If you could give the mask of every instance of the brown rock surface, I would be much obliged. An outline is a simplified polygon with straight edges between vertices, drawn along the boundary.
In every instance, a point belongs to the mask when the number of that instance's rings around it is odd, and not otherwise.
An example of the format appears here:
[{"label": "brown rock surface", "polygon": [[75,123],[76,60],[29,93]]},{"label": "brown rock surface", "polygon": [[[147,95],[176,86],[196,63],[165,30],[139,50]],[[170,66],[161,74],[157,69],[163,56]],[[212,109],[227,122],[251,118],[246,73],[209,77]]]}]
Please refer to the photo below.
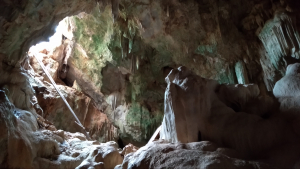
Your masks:
[{"label": "brown rock surface", "polygon": [[239,157],[238,153],[234,153],[234,151],[227,149],[222,148],[218,148],[217,145],[207,141],[205,141],[194,143],[186,143],[188,144],[178,143],[172,144],[166,141],[161,140],[150,143],[145,146],[141,148],[136,152],[131,154],[128,154],[125,158],[122,165],[115,168],[121,169],[130,169],[134,168],[138,169],[151,168],[172,168],[176,169],[185,168],[201,168],[205,169],[216,168],[246,168],[261,169],[266,168],[270,168],[269,166],[263,163],[259,162],[251,162],[243,160],[238,159]]},{"label": "brown rock surface", "polygon": [[121,153],[124,157],[125,156],[130,153],[135,153],[139,148],[133,145],[134,144],[129,144],[127,145],[123,148],[123,149]]},{"label": "brown rock surface", "polygon": [[0,167],[3,168],[74,168],[78,166],[80,167],[84,160],[89,162],[88,166],[96,166],[101,164],[106,168],[112,168],[122,162],[122,158],[117,149],[118,145],[114,142],[102,143],[95,141],[87,141],[85,137],[82,133],[71,133],[60,130],[56,131],[44,130],[38,130],[38,126],[35,115],[27,111],[15,108],[9,101],[4,92],[0,90],[0,109],[1,113],[0,120],[0,135],[1,139],[0,144],[1,149],[0,158]]},{"label": "brown rock surface", "polygon": [[[248,158],[268,158],[272,164],[277,164],[283,167],[288,164],[292,166],[294,165],[298,153],[299,143],[297,143],[300,137],[294,129],[296,120],[292,123],[288,122],[291,117],[299,120],[299,114],[286,114],[279,111],[279,109],[274,109],[275,106],[271,104],[269,110],[275,111],[269,117],[261,118],[261,111],[253,114],[237,111],[237,112],[220,101],[215,92],[218,87],[214,81],[204,79],[192,73],[184,67],[181,67],[176,70],[172,70],[166,79],[168,86],[165,96],[165,115],[160,134],[161,138],[175,143],[178,142],[186,143],[207,140],[214,142],[221,146],[229,147],[239,152],[244,156]],[[237,86],[236,92],[231,92],[230,98],[234,100],[238,98],[235,103],[243,108],[243,103],[247,103],[251,97],[257,97],[259,93],[258,87],[251,86]],[[294,151],[290,153],[291,158],[289,164],[286,160],[287,154],[277,154],[281,152],[289,151],[292,145],[296,146]],[[285,157],[281,160],[274,160],[273,155],[278,157],[280,156]],[[227,88],[228,92],[232,91],[232,88]],[[267,111],[268,107],[260,110]],[[221,92],[219,95],[225,94]]]},{"label": "brown rock surface", "polygon": [[[299,40],[298,25],[300,4],[297,0],[251,0],[247,1],[235,0],[226,1],[210,0],[185,1],[179,0],[154,1],[144,0],[131,1],[107,0],[66,0],[44,1],[30,0],[14,1],[2,0],[0,6],[0,89],[5,91],[6,98],[0,102],[2,107],[1,114],[0,147],[4,150],[0,156],[1,167],[20,168],[29,168],[34,162],[35,168],[40,168],[40,164],[54,168],[74,168],[80,164],[80,168],[114,166],[100,160],[92,161],[97,155],[85,153],[78,155],[76,151],[53,162],[59,152],[57,146],[63,143],[63,135],[59,132],[59,137],[37,129],[37,113],[50,119],[59,128],[77,131],[74,120],[33,58],[28,58],[26,53],[29,47],[52,34],[58,22],[64,17],[79,14],[68,19],[68,30],[64,33],[68,39],[56,51],[40,50],[43,60],[53,77],[60,86],[72,107],[93,136],[99,140],[111,140],[117,135],[116,130],[125,143],[130,142],[143,145],[160,124],[163,113],[163,95],[166,85],[163,77],[171,69],[186,65],[194,74],[186,70],[180,71],[178,76],[170,77],[166,93],[165,116],[161,136],[173,142],[187,142],[205,140],[210,140],[221,146],[229,147],[230,151],[215,151],[220,154],[235,154],[231,150],[237,151],[247,158],[254,159],[262,158],[276,166],[283,167],[293,167],[299,156],[298,75],[287,75],[275,85],[274,94],[279,100],[280,109],[278,109],[277,100],[266,94],[273,90],[275,82],[284,76],[287,66],[291,63],[299,62]],[[78,139],[85,140],[81,135],[77,134],[75,141],[86,146],[91,146],[89,142],[82,143]],[[216,81],[206,80],[195,75],[231,84],[218,85]],[[258,85],[244,85],[249,82]],[[185,162],[188,155],[183,153]],[[231,85],[239,81],[240,85]],[[120,161],[116,154],[116,161]],[[236,160],[229,159],[229,163]]]},{"label": "brown rock surface", "polygon": [[84,126],[89,131],[92,138],[102,142],[117,140],[118,137],[116,128],[111,124],[106,115],[96,108],[91,101],[91,99],[83,93],[74,88],[66,86],[64,82],[59,78],[59,68],[63,63],[64,55],[54,54],[52,50],[46,54],[40,53],[33,53],[31,54],[29,66],[27,72],[29,73],[31,84],[35,90],[38,104],[43,111],[42,116],[54,124],[53,128],[61,129],[66,131],[73,132],[81,131],[81,128],[75,123],[75,119],[57,92],[48,79],[33,55],[37,55],[42,60],[53,79],[60,85],[57,85],[58,89],[60,90],[75,113],[78,118]]}]

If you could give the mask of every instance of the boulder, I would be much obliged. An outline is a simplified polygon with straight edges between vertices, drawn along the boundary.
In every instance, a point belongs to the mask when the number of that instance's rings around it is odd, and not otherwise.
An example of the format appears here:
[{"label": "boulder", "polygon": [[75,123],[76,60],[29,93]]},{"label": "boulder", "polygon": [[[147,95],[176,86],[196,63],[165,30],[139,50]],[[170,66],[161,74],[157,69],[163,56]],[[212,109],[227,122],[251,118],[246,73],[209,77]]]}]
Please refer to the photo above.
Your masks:
[{"label": "boulder", "polygon": [[275,97],[280,98],[287,97],[285,98],[292,97],[298,97],[300,94],[300,85],[299,87],[300,79],[300,63],[295,63],[287,66],[286,75],[275,84],[273,91]]},{"label": "boulder", "polygon": [[242,169],[240,168],[254,169],[258,169],[269,168],[268,165],[260,162],[248,161],[243,160],[236,158],[239,157],[238,153],[233,154],[234,150],[220,148],[215,144],[211,142],[206,141],[189,143],[170,143],[166,141],[161,140],[159,141],[155,141],[146,145],[138,150],[137,152],[128,154],[123,161],[122,165],[116,167],[115,169],[127,169],[162,168],[199,168],[203,169],[218,168]]}]

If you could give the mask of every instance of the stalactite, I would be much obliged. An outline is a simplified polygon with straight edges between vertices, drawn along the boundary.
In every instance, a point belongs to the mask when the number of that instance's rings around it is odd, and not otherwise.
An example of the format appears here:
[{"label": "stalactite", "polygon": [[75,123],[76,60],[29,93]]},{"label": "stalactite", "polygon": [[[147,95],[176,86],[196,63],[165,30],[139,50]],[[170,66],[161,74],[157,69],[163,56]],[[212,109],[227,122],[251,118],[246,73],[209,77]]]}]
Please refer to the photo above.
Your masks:
[{"label": "stalactite", "polygon": [[299,52],[300,44],[300,38],[298,33],[295,28],[291,18],[290,16],[284,13],[279,13],[275,15],[274,19],[267,22],[264,27],[261,31],[259,35],[258,35],[264,46],[272,63],[275,67],[276,69],[281,71],[285,71],[285,67],[287,66],[285,62],[284,57],[288,57],[290,56],[296,59],[300,59],[300,50]]},{"label": "stalactite", "polygon": [[136,61],[136,67],[138,71],[139,68],[139,58],[137,56]]},{"label": "stalactite", "polygon": [[124,47],[125,45],[125,52],[124,50],[125,54],[125,57],[127,57],[129,53],[129,39],[127,38],[123,39],[125,40],[124,43],[125,41]]},{"label": "stalactite", "polygon": [[167,17],[169,17],[169,6],[167,6]]},{"label": "stalactite", "polygon": [[112,2],[112,14],[114,19],[114,23],[116,21],[119,16],[119,0],[112,0],[111,4]]},{"label": "stalactite", "polygon": [[134,74],[136,69],[137,67],[138,69],[137,62],[137,57],[133,55],[131,55],[131,65],[130,72]]},{"label": "stalactite", "polygon": [[121,49],[122,59],[124,59],[124,51],[123,47],[124,47],[123,43],[124,41],[123,32],[121,32],[120,37],[120,45]]},{"label": "stalactite", "polygon": [[133,40],[131,39],[129,39],[129,45],[128,43],[129,47],[128,46],[129,50],[128,53],[131,53],[133,44]]},{"label": "stalactite", "polygon": [[130,46],[129,39],[124,36],[123,31],[121,34],[121,46],[122,58],[127,58],[127,57],[129,53],[129,46],[130,48],[129,44]]},{"label": "stalactite", "polygon": [[238,61],[240,62],[237,62],[235,66],[235,70],[237,78],[239,84],[248,84],[249,82],[247,72],[245,65],[242,61]]}]

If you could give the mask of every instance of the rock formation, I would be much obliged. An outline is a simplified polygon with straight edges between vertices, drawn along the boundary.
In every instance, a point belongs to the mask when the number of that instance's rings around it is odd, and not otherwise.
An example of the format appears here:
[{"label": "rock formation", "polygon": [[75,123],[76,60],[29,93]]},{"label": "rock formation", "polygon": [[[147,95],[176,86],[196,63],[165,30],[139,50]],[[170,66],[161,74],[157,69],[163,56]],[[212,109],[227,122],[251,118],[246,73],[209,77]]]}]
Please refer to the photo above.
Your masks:
[{"label": "rock formation", "polygon": [[[283,79],[276,83],[274,90],[274,95],[280,99],[281,109],[277,105],[275,99],[264,96],[259,97],[260,91],[256,85],[219,85],[215,81],[204,79],[194,74],[186,68],[182,67],[172,70],[166,79],[168,85],[165,95],[165,114],[160,135],[162,139],[175,143],[179,142],[184,143],[196,142],[204,140],[211,141],[222,147],[226,147],[231,148],[241,153],[244,158],[255,159],[267,158],[271,164],[275,163],[281,167],[292,166],[297,162],[300,136],[297,131],[299,115],[286,111],[292,108],[297,109],[297,101],[291,102],[297,98],[297,77],[299,64],[289,65],[287,70],[287,74]],[[290,154],[292,160],[287,163],[285,157],[283,160],[273,161],[277,157],[273,157],[285,151],[291,151],[292,146],[295,150]],[[287,153],[281,156],[288,157]],[[294,85],[294,88],[289,87]]]},{"label": "rock formation", "polygon": [[[112,141],[113,140],[117,141],[118,137],[117,130],[111,123],[108,119],[106,115],[95,107],[90,98],[83,93],[79,91],[75,88],[66,86],[61,84],[65,84],[59,76],[60,72],[59,70],[62,65],[66,65],[65,59],[64,55],[52,54],[54,53],[46,50],[41,51],[45,53],[30,53],[29,63],[27,67],[27,70],[31,84],[35,91],[39,107],[43,110],[43,114],[39,114],[44,118],[48,120],[53,123],[56,128],[72,132],[80,131],[80,127],[75,123],[75,119],[59,95],[56,91],[43,71],[33,55],[36,55],[40,58],[42,58],[42,62],[46,63],[46,67],[49,71],[53,79],[59,84],[58,87],[77,116],[83,125],[90,133],[91,137],[102,142]],[[70,123],[65,123],[68,121]]]},{"label": "rock formation", "polygon": [[38,124],[36,118],[36,114],[16,108],[13,104],[10,103],[4,91],[0,90],[0,106],[1,114],[0,118],[1,124],[1,140],[0,167],[4,168],[79,168],[90,167],[101,168],[112,168],[118,164],[122,163],[122,158],[117,149],[118,145],[114,142],[102,143],[95,141],[87,141],[85,137],[82,133],[73,133],[65,132],[62,130],[55,131],[45,130],[39,130]]},{"label": "rock formation", "polygon": [[[299,112],[298,93],[299,31],[300,3],[296,0],[232,0],[228,1],[208,0],[151,0],[88,0],[84,1],[72,0],[39,1],[35,0],[10,1],[2,0],[0,4],[0,106],[1,113],[0,136],[0,168],[39,168],[43,165],[47,168],[111,168],[121,163],[122,158],[115,142],[122,148],[127,144],[131,143],[123,152],[125,161],[116,168],[197,167],[212,168],[221,166],[258,168],[271,167],[299,168]],[[33,55],[38,56],[43,62],[81,122],[95,141],[88,141],[80,134],[81,130],[44,73]],[[55,35],[37,51],[30,50],[31,46],[47,40],[56,30]],[[149,139],[161,124],[160,133]],[[158,135],[165,140],[151,143]],[[214,145],[212,149],[197,149],[207,145]],[[133,145],[141,147],[138,151]]]},{"label": "rock formation", "polygon": [[141,148],[136,152],[134,154],[132,153],[126,156],[122,164],[123,165],[116,166],[115,169],[123,169],[127,168],[130,169],[134,168],[138,169],[151,168],[213,168],[224,168],[241,169],[239,168],[260,169],[269,168],[271,167],[262,162],[247,161],[238,159],[240,157],[239,153],[234,150],[226,148],[222,148],[211,142],[207,141],[188,143],[179,143],[171,144],[166,141],[156,141]]},{"label": "rock formation", "polygon": [[[300,78],[299,79],[300,67],[299,69],[300,65],[299,63],[294,63],[296,64],[289,65],[286,72],[285,76],[276,83],[273,90],[274,96],[279,99],[280,105],[280,110],[287,113],[292,112],[294,111],[295,113],[299,111],[299,105],[298,101],[299,93],[299,86],[298,86]],[[296,127],[295,130],[297,130]]]}]

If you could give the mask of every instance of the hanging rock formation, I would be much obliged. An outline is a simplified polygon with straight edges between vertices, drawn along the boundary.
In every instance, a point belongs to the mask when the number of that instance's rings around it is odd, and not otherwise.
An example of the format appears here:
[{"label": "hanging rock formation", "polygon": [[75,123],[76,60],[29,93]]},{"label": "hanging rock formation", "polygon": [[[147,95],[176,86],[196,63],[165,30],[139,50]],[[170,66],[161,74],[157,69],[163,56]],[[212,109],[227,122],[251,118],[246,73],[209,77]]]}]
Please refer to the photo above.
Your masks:
[{"label": "hanging rock formation", "polygon": [[248,76],[247,71],[245,65],[242,61],[240,61],[236,63],[235,66],[235,70],[237,79],[239,84],[249,84]]},{"label": "hanging rock formation", "polygon": [[279,10],[274,14],[274,18],[267,21],[263,28],[260,32],[258,36],[262,42],[267,52],[266,57],[267,55],[266,61],[263,57],[261,62],[266,65],[266,62],[271,62],[271,64],[269,67],[274,67],[273,69],[263,65],[263,68],[266,73],[274,71],[274,69],[277,70],[276,74],[272,76],[266,76],[266,84],[269,90],[271,90],[277,80],[283,76],[286,70],[287,65],[291,63],[297,62],[300,58],[299,54],[300,40],[299,34],[295,25],[294,18],[287,13],[281,10]]}]

